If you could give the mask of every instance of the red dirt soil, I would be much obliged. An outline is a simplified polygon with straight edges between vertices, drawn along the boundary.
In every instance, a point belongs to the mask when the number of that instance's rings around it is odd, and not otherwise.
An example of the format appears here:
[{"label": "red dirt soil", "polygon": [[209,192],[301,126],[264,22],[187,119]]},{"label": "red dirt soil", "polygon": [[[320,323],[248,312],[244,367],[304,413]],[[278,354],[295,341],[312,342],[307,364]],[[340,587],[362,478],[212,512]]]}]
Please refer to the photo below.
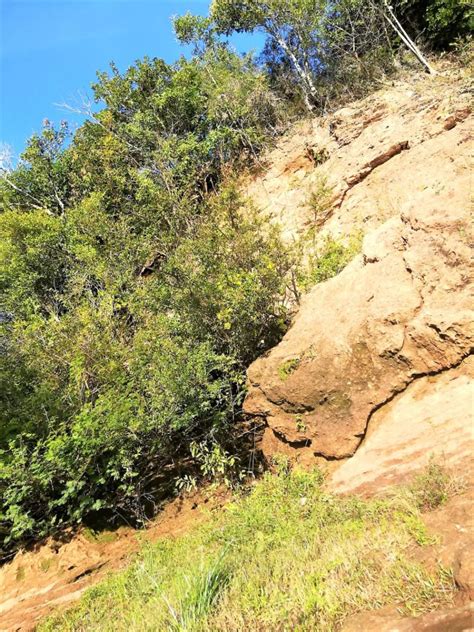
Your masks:
[{"label": "red dirt soil", "polygon": [[148,528],[141,531],[126,527],[96,535],[84,530],[69,535],[68,540],[60,542],[52,539],[17,554],[11,562],[0,568],[0,632],[23,632],[34,630],[40,619],[47,616],[54,608],[68,606],[78,600],[86,589],[100,581],[110,572],[125,567],[144,542],[152,542],[165,537],[176,537],[204,521],[210,512],[221,507],[226,498],[226,492],[218,492],[211,496],[202,491],[186,498],[178,498],[170,502]]}]

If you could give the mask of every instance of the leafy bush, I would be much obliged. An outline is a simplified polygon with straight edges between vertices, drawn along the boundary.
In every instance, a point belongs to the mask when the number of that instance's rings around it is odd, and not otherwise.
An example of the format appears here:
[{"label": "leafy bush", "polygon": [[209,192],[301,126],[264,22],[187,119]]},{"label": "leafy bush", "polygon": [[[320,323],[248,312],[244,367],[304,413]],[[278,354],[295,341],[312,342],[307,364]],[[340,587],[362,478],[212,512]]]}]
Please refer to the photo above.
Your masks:
[{"label": "leafy bush", "polygon": [[300,273],[299,282],[303,289],[308,289],[316,284],[327,280],[339,274],[352,260],[361,250],[362,237],[359,233],[350,236],[346,242],[329,237],[319,246],[309,252],[308,261]]},{"label": "leafy bush", "polygon": [[[201,479],[207,481],[212,481],[212,484],[218,486],[222,484],[229,488],[233,487],[244,479],[246,474],[240,466],[240,460],[237,455],[231,454],[224,450],[220,444],[216,442],[211,443],[203,441],[199,443],[195,442],[191,443],[190,448],[190,454],[199,468]],[[188,475],[177,481],[177,487],[186,491],[191,491],[197,487],[197,479]]]},{"label": "leafy bush", "polygon": [[457,39],[467,36],[471,33],[474,25],[474,15],[472,4],[466,0],[398,0],[395,4],[396,9],[401,18],[405,23],[407,29],[414,35],[421,33],[425,40],[437,49],[445,49]]},{"label": "leafy bush", "polygon": [[312,189],[306,203],[312,213],[312,226],[313,232],[324,224],[329,215],[332,210],[332,204],[334,193],[332,188],[328,184],[326,178],[319,178],[315,185]]},{"label": "leafy bush", "polygon": [[188,456],[192,442],[228,442],[243,394],[245,365],[280,337],[287,323],[282,300],[285,274],[291,264],[276,230],[267,230],[252,209],[239,197],[231,177],[232,167],[257,154],[274,134],[278,118],[277,101],[268,89],[267,82],[250,57],[241,58],[223,46],[173,65],[145,58],[122,74],[113,65],[110,74],[100,73],[93,91],[102,109],[89,110],[89,119],[70,140],[65,125],[56,131],[48,122],[42,133],[32,139],[18,167],[0,179],[1,347],[2,408],[0,417],[0,550],[95,516],[100,512],[140,521],[166,488],[174,486],[166,466]]},{"label": "leafy bush", "polygon": [[[2,496],[1,525],[7,541],[26,536],[39,536],[63,524],[76,523],[92,512],[107,509],[140,517],[154,479],[160,477],[159,470],[194,438],[222,432],[238,412],[243,386],[242,372],[245,364],[278,338],[284,326],[284,312],[280,302],[285,265],[278,236],[266,237],[235,207],[235,227],[220,221],[217,212],[199,220],[193,234],[184,239],[157,275],[135,282],[122,297],[110,293],[117,281],[111,280],[111,290],[107,290],[109,269],[100,276],[103,288],[76,301],[77,283],[82,289],[85,282],[74,275],[66,301],[72,304],[60,318],[43,317],[7,324],[8,360],[5,368],[17,389],[6,410],[1,440],[0,492]],[[94,259],[91,264],[96,272],[101,264]]]},{"label": "leafy bush", "polygon": [[65,236],[61,220],[40,210],[33,210],[28,213],[11,210],[0,214],[0,291],[2,298],[2,309],[17,316],[27,317],[39,312],[55,311],[55,301],[65,281],[67,260],[62,249]]}]

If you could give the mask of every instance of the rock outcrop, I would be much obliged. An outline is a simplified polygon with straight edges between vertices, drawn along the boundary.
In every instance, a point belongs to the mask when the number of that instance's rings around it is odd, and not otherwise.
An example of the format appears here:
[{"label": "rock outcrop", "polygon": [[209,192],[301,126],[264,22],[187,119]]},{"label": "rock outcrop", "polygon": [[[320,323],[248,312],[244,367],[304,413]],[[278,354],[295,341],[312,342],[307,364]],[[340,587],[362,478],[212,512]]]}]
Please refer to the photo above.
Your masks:
[{"label": "rock outcrop", "polygon": [[472,407],[474,368],[474,359],[471,355],[456,368],[444,371],[434,376],[428,376],[416,379],[406,390],[376,412],[371,418],[367,436],[355,455],[334,472],[331,478],[331,489],[341,492],[378,492],[409,477],[413,471],[424,466],[430,455],[436,456],[437,460],[449,469],[455,469],[465,477],[469,478],[474,450],[474,440],[469,412]]},{"label": "rock outcrop", "polygon": [[[391,479],[425,462],[432,452],[442,452],[448,460],[467,460],[472,434],[468,388],[473,375],[467,358],[472,352],[474,336],[471,311],[469,221],[470,170],[467,155],[471,120],[461,94],[448,115],[444,92],[418,95],[413,91],[392,89],[364,101],[359,107],[345,108],[318,129],[322,136],[329,128],[338,149],[325,145],[330,158],[312,171],[300,164],[292,152],[290,164],[298,166],[296,174],[306,170],[313,181],[323,172],[339,179],[330,214],[320,233],[337,235],[365,226],[362,253],[338,276],[317,286],[304,297],[292,326],[280,344],[250,366],[246,413],[265,418],[267,427],[262,444],[263,453],[284,452],[310,464],[322,456],[327,460],[347,459],[363,444],[351,466],[351,477],[369,467],[373,477]],[[293,216],[287,207],[285,233],[288,237],[304,230],[304,208]],[[349,487],[343,467],[333,485]],[[284,198],[286,203],[304,195],[294,188]],[[272,195],[267,173],[264,199]],[[389,464],[398,461],[404,465],[390,471]],[[380,433],[369,436],[372,426],[380,426]],[[274,193],[284,185],[279,177]],[[387,428],[396,428],[390,440]],[[282,212],[273,213],[277,221]]]},{"label": "rock outcrop", "polygon": [[470,89],[464,77],[451,69],[446,75],[440,74],[435,78],[412,76],[407,82],[400,81],[323,119],[312,119],[294,128],[264,160],[268,168],[259,174],[248,178],[243,189],[255,205],[282,227],[283,235],[289,242],[306,230],[313,220],[310,198],[323,181],[333,194],[332,204],[321,232],[343,237],[355,229],[363,229],[366,234],[400,211],[409,194],[434,193],[455,175],[469,168]]},{"label": "rock outcrop", "polygon": [[445,183],[444,191],[437,195],[408,195],[404,210],[365,238],[362,255],[337,277],[316,287],[305,297],[293,325],[281,343],[266,356],[256,361],[248,372],[251,388],[245,407],[248,413],[265,416],[270,431],[288,445],[304,446],[315,454],[334,460],[351,456],[359,445],[374,414],[415,381],[424,376],[433,376],[458,366],[472,351],[474,336],[470,306],[470,251],[467,239],[469,229],[467,212],[469,187],[467,179],[457,178]]},{"label": "rock outcrop", "polygon": [[[270,172],[246,185],[253,200],[275,221],[282,225],[284,237],[291,241],[316,223],[322,241],[328,235],[343,239],[358,229],[365,233],[361,254],[338,276],[313,288],[303,299],[292,325],[280,344],[258,360],[248,370],[249,391],[244,406],[246,413],[263,419],[266,427],[260,447],[267,458],[280,452],[307,466],[324,463],[330,473],[327,484],[331,491],[340,493],[385,494],[388,488],[406,481],[433,458],[454,473],[465,489],[440,508],[422,516],[434,542],[421,549],[420,563],[451,569],[458,590],[451,608],[417,617],[401,616],[399,603],[382,610],[358,613],[344,622],[344,632],[463,631],[474,630],[474,577],[473,464],[474,444],[473,383],[474,378],[470,209],[471,177],[468,151],[472,122],[463,81],[451,83],[446,76],[433,81],[424,79],[410,86],[394,86],[340,111],[325,121],[315,121],[284,141],[271,157]],[[308,195],[322,186],[333,194],[322,218],[313,217]]]}]

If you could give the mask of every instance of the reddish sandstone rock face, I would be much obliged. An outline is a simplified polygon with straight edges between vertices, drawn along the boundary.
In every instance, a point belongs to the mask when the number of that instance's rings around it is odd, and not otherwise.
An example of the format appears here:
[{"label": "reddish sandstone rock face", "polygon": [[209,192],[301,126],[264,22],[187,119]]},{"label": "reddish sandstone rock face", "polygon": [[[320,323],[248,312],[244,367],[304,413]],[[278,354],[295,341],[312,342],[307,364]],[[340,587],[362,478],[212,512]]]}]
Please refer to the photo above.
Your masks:
[{"label": "reddish sandstone rock face", "polygon": [[[320,234],[342,235],[362,226],[365,233],[362,254],[338,276],[313,288],[304,298],[292,326],[280,344],[252,365],[248,371],[249,391],[245,406],[246,413],[264,418],[268,426],[261,447],[267,456],[281,451],[309,465],[321,458],[334,461],[352,456],[362,442],[372,422],[394,398],[401,398],[408,388],[424,377],[440,375],[461,365],[471,352],[474,338],[469,287],[470,273],[469,220],[470,173],[467,155],[470,126],[469,109],[454,106],[453,125],[445,125],[447,104],[440,97],[422,96],[411,90],[394,90],[375,95],[356,107],[346,108],[332,117],[332,139],[325,144],[330,158],[314,171],[298,162],[297,141],[286,150],[289,163],[279,174],[265,176],[261,190],[257,181],[249,185],[256,201],[273,212],[275,220],[283,217],[285,235],[301,234],[310,214],[302,202],[307,194],[302,182],[317,179],[323,170],[338,181],[332,210]],[[452,427],[466,453],[470,423],[465,386],[462,413],[452,400],[458,393],[438,393],[434,400],[427,396],[426,405],[446,410],[444,425],[438,420],[430,446],[418,444],[418,453],[441,441],[454,414],[458,425]],[[407,427],[423,412],[404,409]],[[449,450],[457,454],[459,446],[455,438]],[[295,204],[293,215],[283,204]],[[325,127],[313,133],[324,136]],[[287,173],[294,167],[293,180]],[[300,187],[293,183],[297,175]]]},{"label": "reddish sandstone rock face", "polygon": [[253,200],[283,225],[283,235],[289,240],[303,233],[311,222],[307,191],[324,174],[335,194],[320,229],[320,236],[343,237],[360,228],[364,233],[362,253],[338,276],[317,286],[304,297],[292,326],[280,344],[255,362],[248,371],[249,392],[244,406],[247,414],[261,417],[267,425],[260,448],[268,458],[281,452],[307,467],[323,463],[331,471],[326,484],[332,493],[385,494],[388,488],[406,482],[433,458],[466,482],[465,491],[422,517],[434,542],[416,552],[419,563],[435,568],[439,564],[452,571],[457,590],[452,607],[418,617],[401,616],[399,603],[378,611],[356,613],[343,624],[344,632],[462,632],[474,629],[473,593],[474,581],[473,457],[474,451],[473,388],[474,375],[470,232],[469,222],[470,178],[468,150],[472,120],[459,92],[436,94],[436,86],[425,84],[426,91],[399,89],[384,91],[333,115],[325,125],[315,124],[307,132],[314,145],[323,146],[329,158],[314,169],[305,162],[299,138],[286,140],[281,157],[276,149],[269,174],[249,185]]},{"label": "reddish sandstone rock face", "polygon": [[423,467],[428,459],[433,456],[448,469],[456,470],[468,479],[472,469],[472,456],[474,452],[474,435],[469,412],[472,408],[474,368],[474,359],[471,355],[456,368],[445,371],[437,375],[418,378],[388,404],[377,411],[371,419],[366,438],[353,457],[339,467],[332,475],[329,483],[332,491],[348,493],[377,493],[394,484],[398,484],[409,478],[414,471]]},{"label": "reddish sandstone rock face", "polygon": [[444,199],[413,200],[413,205],[366,238],[362,255],[335,278],[314,288],[304,299],[292,327],[279,345],[251,366],[248,373],[250,389],[245,405],[246,412],[264,417],[270,431],[284,444],[332,459],[339,459],[353,455],[366,433],[371,417],[410,385],[424,376],[440,374],[456,367],[471,353],[474,336],[471,319],[469,284],[469,249],[467,241],[467,182],[447,184]]},{"label": "reddish sandstone rock face", "polygon": [[397,616],[392,610],[379,613],[375,612],[359,614],[345,624],[341,632],[471,632],[474,625],[474,603],[461,607],[434,612],[417,618],[413,618]]},{"label": "reddish sandstone rock face", "polygon": [[435,77],[414,76],[407,81],[399,81],[327,117],[312,119],[291,130],[265,158],[263,171],[245,181],[242,188],[254,205],[282,227],[283,235],[289,242],[306,230],[314,217],[309,201],[312,192],[317,192],[322,180],[333,191],[333,203],[325,219],[322,234],[345,236],[356,228],[369,232],[400,211],[410,195],[435,193],[460,173],[469,169],[470,94],[464,78],[448,72]]},{"label": "reddish sandstone rock face", "polygon": [[469,600],[474,600],[474,559],[472,547],[473,540],[471,537],[458,552],[453,567],[455,581],[459,589],[463,591]]}]

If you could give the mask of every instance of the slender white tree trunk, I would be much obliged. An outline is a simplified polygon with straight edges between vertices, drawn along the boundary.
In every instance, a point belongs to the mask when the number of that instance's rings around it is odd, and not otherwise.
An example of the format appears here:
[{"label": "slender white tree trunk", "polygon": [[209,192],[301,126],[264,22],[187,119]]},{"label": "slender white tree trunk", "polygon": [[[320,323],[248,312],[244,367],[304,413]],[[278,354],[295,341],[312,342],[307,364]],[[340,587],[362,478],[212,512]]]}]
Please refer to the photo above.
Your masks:
[{"label": "slender white tree trunk", "polygon": [[305,70],[301,65],[293,52],[284,39],[277,33],[273,33],[273,35],[281,47],[289,57],[301,81],[305,103],[309,112],[313,111],[314,107],[310,100],[310,96],[315,99],[318,94],[310,73]]},{"label": "slender white tree trunk", "polygon": [[384,17],[392,27],[406,46],[410,49],[420,62],[427,70],[431,74],[436,74],[436,72],[430,65],[419,49],[413,41],[408,35],[398,20],[387,0],[383,0],[383,4],[385,8],[383,12]]}]

